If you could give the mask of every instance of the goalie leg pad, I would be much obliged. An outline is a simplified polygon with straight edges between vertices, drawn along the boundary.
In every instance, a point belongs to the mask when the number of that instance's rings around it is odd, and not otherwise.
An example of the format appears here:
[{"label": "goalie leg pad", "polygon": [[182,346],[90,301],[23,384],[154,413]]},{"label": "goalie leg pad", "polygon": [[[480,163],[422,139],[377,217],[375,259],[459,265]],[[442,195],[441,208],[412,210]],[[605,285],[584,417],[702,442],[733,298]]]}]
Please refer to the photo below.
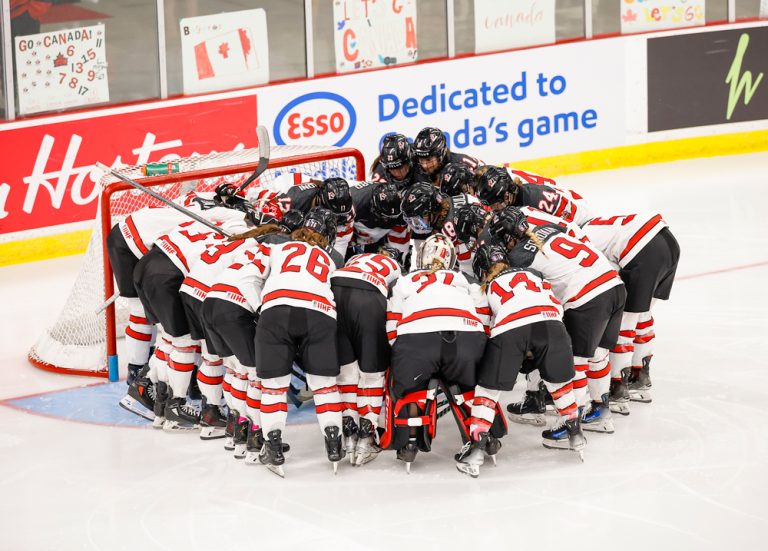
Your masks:
[{"label": "goalie leg pad", "polygon": [[415,437],[419,450],[426,452],[431,451],[431,442],[435,435],[437,416],[437,409],[436,396],[438,389],[438,381],[432,378],[426,390],[415,391],[407,394],[401,398],[393,401],[389,392],[386,397],[387,421],[384,433],[381,438],[381,448],[399,450],[405,446],[411,437]]}]

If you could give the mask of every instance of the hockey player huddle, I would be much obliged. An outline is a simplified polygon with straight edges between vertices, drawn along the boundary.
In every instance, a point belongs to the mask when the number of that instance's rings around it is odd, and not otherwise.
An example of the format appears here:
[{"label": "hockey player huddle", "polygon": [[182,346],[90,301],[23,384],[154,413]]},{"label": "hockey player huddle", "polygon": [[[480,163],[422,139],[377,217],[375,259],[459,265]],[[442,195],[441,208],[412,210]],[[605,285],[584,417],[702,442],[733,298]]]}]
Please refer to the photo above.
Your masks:
[{"label": "hockey player huddle", "polygon": [[[130,390],[120,404],[168,431],[199,431],[201,439],[225,438],[224,448],[247,463],[263,464],[282,477],[286,454],[288,400],[312,396],[327,455],[335,470],[344,457],[358,467],[375,459],[382,450],[394,450],[409,470],[418,452],[429,452],[439,416],[451,412],[464,445],[457,445],[457,469],[476,478],[487,455],[494,461],[508,428],[499,402],[501,392],[512,390],[520,372],[526,375],[527,389],[523,401],[506,406],[510,420],[545,427],[548,405],[557,415],[541,435],[544,447],[582,452],[587,442],[583,431],[614,433],[613,414],[629,415],[629,401],[651,402],[649,366],[654,338],[652,304],[669,297],[679,257],[679,246],[659,213],[593,213],[581,196],[544,177],[482,163],[474,158],[449,151],[442,131],[425,127],[411,143],[401,134],[386,136],[368,182],[348,182],[341,178],[256,185],[242,196],[226,183],[210,193],[187,193],[178,203],[216,225],[220,233],[172,208],[143,208],[115,226],[108,238],[109,255],[120,293],[130,303],[130,323],[126,330]],[[291,380],[299,373],[309,389],[298,392]],[[192,401],[199,389],[201,408]]]}]

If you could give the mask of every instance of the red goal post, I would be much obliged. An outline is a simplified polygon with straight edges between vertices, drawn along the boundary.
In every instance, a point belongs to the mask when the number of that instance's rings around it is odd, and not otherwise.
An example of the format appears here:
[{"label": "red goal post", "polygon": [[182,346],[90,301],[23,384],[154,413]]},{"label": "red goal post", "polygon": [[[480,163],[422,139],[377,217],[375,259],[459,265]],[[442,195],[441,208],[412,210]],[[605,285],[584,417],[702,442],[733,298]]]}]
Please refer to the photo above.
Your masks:
[{"label": "red goal post", "polygon": [[[102,186],[97,217],[87,251],[75,284],[56,323],[45,331],[28,353],[28,360],[38,368],[54,372],[117,379],[118,363],[117,339],[128,315],[119,298],[104,308],[104,304],[114,295],[115,286],[106,246],[106,238],[114,225],[132,212],[149,205],[160,205],[159,201],[120,181],[112,175],[105,175],[99,180]],[[116,170],[172,200],[189,190],[211,191],[222,182],[239,184],[252,174],[258,163],[258,149],[245,149],[237,151],[190,157],[171,161],[179,164],[179,172],[147,177],[143,176],[141,164]],[[318,179],[339,176],[355,182],[365,180],[365,165],[362,153],[355,149],[324,146],[274,146],[267,169],[252,186],[263,185],[284,172],[299,172]]]}]

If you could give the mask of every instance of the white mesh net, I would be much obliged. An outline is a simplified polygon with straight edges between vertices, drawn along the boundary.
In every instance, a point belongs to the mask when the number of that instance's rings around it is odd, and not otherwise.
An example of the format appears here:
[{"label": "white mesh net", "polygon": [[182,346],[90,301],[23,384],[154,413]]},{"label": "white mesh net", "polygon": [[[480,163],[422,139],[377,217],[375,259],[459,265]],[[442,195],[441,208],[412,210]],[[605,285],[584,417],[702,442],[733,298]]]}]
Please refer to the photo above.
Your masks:
[{"label": "white mesh net", "polygon": [[[63,309],[54,325],[46,330],[29,352],[29,359],[38,366],[59,371],[107,374],[106,340],[106,310],[99,311],[109,297],[105,297],[103,256],[103,237],[101,229],[101,211],[94,222],[93,230],[79,274]],[[243,149],[238,151],[179,159],[179,171],[171,176],[173,182],[154,186],[143,174],[140,166],[120,168],[118,172],[151,187],[156,192],[170,199],[175,199],[188,190],[211,191],[219,184],[225,182],[235,184],[242,182],[251,174],[258,160],[258,149]],[[357,160],[352,155],[331,159],[338,152],[334,148],[306,146],[278,146],[271,149],[269,168],[257,181],[259,186],[286,172],[300,172],[318,179],[338,176],[351,180],[357,179]],[[160,204],[157,200],[138,190],[132,189],[113,193],[110,198],[111,227],[131,213],[146,206]],[[128,314],[119,297],[116,302],[117,337],[123,336]],[[189,172],[213,169],[213,176],[202,179],[189,179]],[[103,186],[119,181],[113,175],[105,175],[99,183]],[[237,172],[225,175],[220,173],[231,172],[235,168]],[[254,164],[242,170],[247,163]]]}]

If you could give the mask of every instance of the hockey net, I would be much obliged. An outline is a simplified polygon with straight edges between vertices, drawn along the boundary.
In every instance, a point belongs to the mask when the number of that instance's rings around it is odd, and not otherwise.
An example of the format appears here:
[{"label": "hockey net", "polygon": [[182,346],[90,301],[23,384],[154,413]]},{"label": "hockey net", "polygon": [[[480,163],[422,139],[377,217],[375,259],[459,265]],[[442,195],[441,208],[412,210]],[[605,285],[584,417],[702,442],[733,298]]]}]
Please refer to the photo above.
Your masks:
[{"label": "hockey net", "polygon": [[[115,288],[106,250],[106,237],[113,226],[130,214],[146,206],[161,206],[159,201],[108,174],[100,179],[102,190],[96,220],[80,271],[64,307],[55,323],[45,331],[28,353],[29,362],[42,369],[69,374],[117,378],[117,351],[116,338],[123,335],[128,313],[120,298],[105,307]],[[178,159],[179,172],[149,177],[143,176],[141,165],[121,168],[117,171],[171,200],[190,190],[212,191],[221,183],[240,184],[256,169],[259,157],[257,148]],[[356,149],[306,146],[276,146],[271,149],[268,168],[252,186],[262,185],[287,172],[299,172],[316,178],[343,177],[349,180],[364,180],[365,166],[362,154]]]}]

